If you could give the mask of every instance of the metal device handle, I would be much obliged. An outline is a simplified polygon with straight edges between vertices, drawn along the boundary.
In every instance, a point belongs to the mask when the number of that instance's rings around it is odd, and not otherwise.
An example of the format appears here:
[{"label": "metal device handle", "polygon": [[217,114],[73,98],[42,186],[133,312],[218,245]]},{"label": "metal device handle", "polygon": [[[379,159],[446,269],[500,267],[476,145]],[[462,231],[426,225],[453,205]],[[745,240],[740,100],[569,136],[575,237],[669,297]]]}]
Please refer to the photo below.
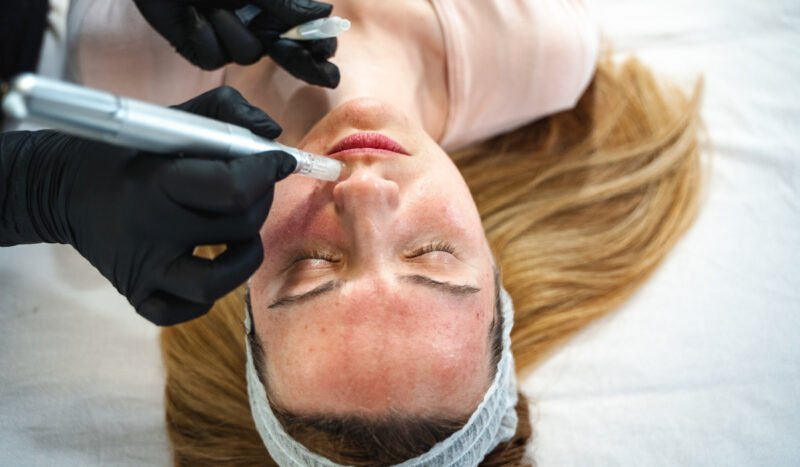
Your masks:
[{"label": "metal device handle", "polygon": [[279,150],[291,154],[298,162],[296,173],[331,181],[340,176],[343,165],[338,161],[304,152],[255,135],[245,128],[175,109],[166,108],[138,100],[120,97],[113,94],[30,74],[23,74],[14,79],[3,102],[3,109],[9,116],[46,126],[74,135],[122,146],[164,154],[184,153],[226,155],[231,157],[246,156],[262,152]]}]

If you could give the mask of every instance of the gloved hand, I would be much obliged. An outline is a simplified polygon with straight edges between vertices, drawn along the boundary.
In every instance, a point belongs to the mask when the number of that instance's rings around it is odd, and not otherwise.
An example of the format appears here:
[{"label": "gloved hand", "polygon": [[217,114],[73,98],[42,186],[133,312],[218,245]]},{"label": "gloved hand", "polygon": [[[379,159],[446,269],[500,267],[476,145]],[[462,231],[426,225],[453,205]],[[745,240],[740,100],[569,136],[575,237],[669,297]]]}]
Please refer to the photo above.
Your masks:
[{"label": "gloved hand", "polygon": [[[176,48],[179,53],[195,65],[207,70],[216,69],[228,63],[249,64],[254,63],[264,55],[269,55],[292,75],[312,84],[334,88],[339,84],[339,69],[327,60],[336,52],[336,39],[300,42],[278,39],[280,34],[302,23],[329,16],[332,9],[332,5],[311,0],[134,0],[145,19]],[[263,12],[253,20],[249,28],[241,23],[233,11],[249,3],[259,6]]]},{"label": "gloved hand", "polygon": [[[171,325],[199,317],[209,310],[214,301],[244,282],[261,265],[263,254],[259,231],[271,207],[274,184],[291,173],[297,165],[293,157],[281,152],[271,152],[248,157],[221,159],[155,155],[76,138],[52,131],[5,133],[0,140],[0,172],[10,192],[0,196],[4,211],[0,215],[0,244],[54,242],[71,244],[101,272],[130,302],[143,317],[158,325]],[[239,93],[230,88],[218,88],[176,107],[243,126],[267,138],[276,138],[282,129],[265,114],[247,103]],[[227,243],[227,250],[212,261],[192,256],[195,245]]]}]

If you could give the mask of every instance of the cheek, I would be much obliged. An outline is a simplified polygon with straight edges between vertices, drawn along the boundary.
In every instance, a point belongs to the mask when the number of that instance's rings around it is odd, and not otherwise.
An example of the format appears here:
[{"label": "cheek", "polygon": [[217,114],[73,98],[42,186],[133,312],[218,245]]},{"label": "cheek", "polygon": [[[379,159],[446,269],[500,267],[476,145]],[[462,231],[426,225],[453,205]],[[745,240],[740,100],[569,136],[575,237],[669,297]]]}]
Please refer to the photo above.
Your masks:
[{"label": "cheek", "polygon": [[328,192],[331,188],[315,181],[299,180],[301,181],[276,187],[275,199],[270,212],[260,232],[266,258],[265,263],[269,263],[276,256],[281,257],[286,251],[297,247],[303,240],[312,239],[320,241],[333,241],[339,238],[339,230],[334,207]]},{"label": "cheek", "polygon": [[[455,187],[449,191],[446,186],[438,185],[434,180],[417,187],[414,194],[413,201],[407,204],[404,215],[404,219],[415,219],[404,224],[417,230],[422,226],[426,226],[448,237],[444,239],[462,243],[471,249],[476,248],[481,244],[484,237],[481,221],[476,209],[470,198],[465,199]],[[466,241],[458,242],[459,238]]]},{"label": "cheek", "polygon": [[308,201],[316,190],[314,182],[297,175],[291,175],[286,179],[278,183],[275,188],[274,197],[272,205],[266,221],[261,230],[262,238],[269,238],[275,236],[297,217],[303,215],[310,207]]},{"label": "cheek", "polygon": [[413,201],[407,216],[420,216],[431,221],[445,221],[451,225],[454,232],[463,232],[471,237],[476,236],[482,237],[483,231],[479,213],[466,183],[458,170],[446,154],[437,147],[428,149],[430,162],[426,172],[407,194]]},{"label": "cheek", "polygon": [[293,252],[297,247],[296,240],[305,238],[310,226],[314,226],[319,231],[331,230],[332,223],[326,220],[325,211],[312,203],[316,189],[314,183],[308,183],[304,180],[294,180],[290,177],[276,186],[275,198],[269,214],[260,232],[265,259],[250,280],[251,298],[254,309],[265,310],[268,305],[268,300],[275,297],[281,285],[276,279],[291,259]]}]

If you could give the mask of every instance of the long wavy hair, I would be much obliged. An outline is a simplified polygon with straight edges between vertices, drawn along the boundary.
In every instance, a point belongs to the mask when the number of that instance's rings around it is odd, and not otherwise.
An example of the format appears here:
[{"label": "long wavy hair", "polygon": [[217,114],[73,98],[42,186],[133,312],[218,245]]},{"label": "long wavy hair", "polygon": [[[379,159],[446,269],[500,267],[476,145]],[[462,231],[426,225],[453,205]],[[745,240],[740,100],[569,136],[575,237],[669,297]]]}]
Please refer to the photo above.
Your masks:
[{"label": "long wavy hair", "polygon": [[[505,286],[515,301],[516,315],[512,339],[518,372],[535,366],[549,352],[592,321],[615,309],[643,284],[696,216],[701,178],[699,155],[699,84],[690,96],[658,81],[646,67],[634,59],[618,64],[603,58],[588,89],[573,109],[551,116],[452,155],[472,191]],[[186,324],[163,330],[161,340],[166,370],[166,417],[176,465],[273,465],[252,420],[246,388],[242,290],[237,290],[218,302],[206,316]],[[386,465],[421,454],[437,441],[458,429],[460,424],[445,420],[439,426],[413,427],[325,425],[301,419],[283,417],[285,428],[312,450],[341,463],[356,465]],[[517,408],[520,422],[515,436],[486,456],[481,466],[532,465],[524,453],[532,435],[527,400],[521,396]],[[213,248],[204,252],[213,257]]]}]

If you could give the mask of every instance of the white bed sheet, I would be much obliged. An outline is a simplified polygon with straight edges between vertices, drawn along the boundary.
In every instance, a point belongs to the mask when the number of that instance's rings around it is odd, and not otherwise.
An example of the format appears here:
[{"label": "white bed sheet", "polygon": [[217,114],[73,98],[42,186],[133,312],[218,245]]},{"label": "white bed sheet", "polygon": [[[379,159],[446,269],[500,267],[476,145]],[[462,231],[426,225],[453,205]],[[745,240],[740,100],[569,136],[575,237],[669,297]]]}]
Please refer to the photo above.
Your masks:
[{"label": "white bed sheet", "polygon": [[[704,116],[714,148],[706,199],[697,222],[649,283],[618,312],[583,332],[522,381],[525,392],[531,396],[535,435],[530,451],[540,465],[800,465],[800,342],[800,149],[800,94],[796,81],[800,76],[800,4],[793,0],[750,2],[739,0],[688,1],[596,0],[595,5],[603,27],[619,51],[636,53],[659,71],[687,85],[701,72],[707,78]],[[163,371],[157,347],[157,330],[138,317],[115,291],[76,254],[64,246],[42,245],[0,249],[0,465],[170,465],[163,420]]]},{"label": "white bed sheet", "polygon": [[800,2],[790,1],[597,0],[596,4],[601,23],[620,52],[633,52],[667,76],[687,85],[699,73],[705,74],[706,86],[703,115],[713,146],[707,191],[699,219],[651,280],[623,309],[586,330],[525,379],[524,390],[532,396],[535,437],[531,451],[541,466],[624,465],[628,466],[719,465],[783,466],[800,465],[800,271],[800,57]]}]

